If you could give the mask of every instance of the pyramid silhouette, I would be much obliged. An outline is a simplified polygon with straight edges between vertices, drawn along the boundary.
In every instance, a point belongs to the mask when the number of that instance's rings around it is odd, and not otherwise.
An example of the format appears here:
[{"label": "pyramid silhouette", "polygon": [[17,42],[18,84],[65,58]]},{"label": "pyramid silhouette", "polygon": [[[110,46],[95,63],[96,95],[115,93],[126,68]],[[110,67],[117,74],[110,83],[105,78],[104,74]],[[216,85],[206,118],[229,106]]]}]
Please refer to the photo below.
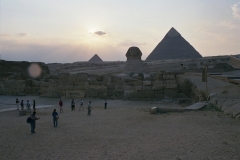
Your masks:
[{"label": "pyramid silhouette", "polygon": [[103,62],[103,60],[96,54],[87,62]]},{"label": "pyramid silhouette", "polygon": [[190,59],[201,58],[202,56],[195,50],[193,46],[184,39],[179,32],[172,27],[162,40],[149,55],[146,59],[147,60],[154,60],[173,59]]}]

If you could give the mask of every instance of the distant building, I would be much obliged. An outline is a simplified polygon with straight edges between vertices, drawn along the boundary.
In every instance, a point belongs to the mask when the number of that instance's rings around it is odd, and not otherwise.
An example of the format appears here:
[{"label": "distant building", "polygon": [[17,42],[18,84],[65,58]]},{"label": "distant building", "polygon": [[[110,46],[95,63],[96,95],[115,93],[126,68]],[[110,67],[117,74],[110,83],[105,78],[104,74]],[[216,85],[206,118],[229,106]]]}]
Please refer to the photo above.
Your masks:
[{"label": "distant building", "polygon": [[96,54],[87,62],[103,62],[103,60]]},{"label": "distant building", "polygon": [[193,46],[184,39],[178,31],[177,31],[172,27],[162,40],[149,55],[149,56],[145,59],[151,61],[155,60],[174,59],[192,59],[201,58],[202,56],[195,50]]}]

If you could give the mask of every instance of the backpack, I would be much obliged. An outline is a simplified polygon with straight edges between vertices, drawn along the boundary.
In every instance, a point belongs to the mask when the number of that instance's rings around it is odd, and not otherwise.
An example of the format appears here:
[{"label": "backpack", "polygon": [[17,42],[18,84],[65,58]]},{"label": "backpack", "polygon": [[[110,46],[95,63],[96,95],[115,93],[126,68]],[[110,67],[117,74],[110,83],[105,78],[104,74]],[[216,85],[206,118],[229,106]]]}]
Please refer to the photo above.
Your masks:
[{"label": "backpack", "polygon": [[27,123],[31,123],[32,121],[31,117],[28,117],[26,121]]}]

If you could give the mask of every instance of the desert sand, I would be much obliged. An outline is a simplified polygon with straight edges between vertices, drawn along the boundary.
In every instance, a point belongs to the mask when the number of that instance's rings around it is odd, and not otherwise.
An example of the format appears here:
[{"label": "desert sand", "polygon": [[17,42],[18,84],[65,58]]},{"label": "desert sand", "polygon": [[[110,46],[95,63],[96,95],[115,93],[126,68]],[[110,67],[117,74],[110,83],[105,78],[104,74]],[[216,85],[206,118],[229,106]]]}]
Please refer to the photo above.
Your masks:
[{"label": "desert sand", "polygon": [[[6,111],[0,113],[0,160],[6,160],[17,159],[21,160],[32,159],[48,159],[52,160],[63,159],[68,159],[75,160],[80,159],[85,160],[89,159],[104,160],[128,159],[135,160],[145,159],[178,160],[204,160],[208,159],[215,160],[225,159],[240,160],[240,121],[232,118],[220,111],[209,109],[194,111],[163,113],[153,115],[148,112],[149,108],[154,106],[177,107],[181,107],[174,103],[130,101],[114,100],[109,100],[107,110],[104,109],[104,100],[98,100],[90,99],[84,100],[85,111],[78,111],[79,104],[79,100],[76,100],[76,110],[71,112],[70,105],[71,99],[64,99],[63,113],[59,113],[58,99],[38,98],[37,105],[44,104],[55,105],[55,106],[42,109],[38,108],[36,116],[41,118],[36,123],[35,135],[30,133],[30,125],[25,122],[29,115],[19,117],[18,110]],[[58,127],[54,129],[51,114],[55,107],[60,115]],[[93,109],[91,116],[87,116],[87,101],[91,100]],[[0,97],[3,107],[3,102],[6,97]],[[14,97],[9,98],[14,100]]]}]

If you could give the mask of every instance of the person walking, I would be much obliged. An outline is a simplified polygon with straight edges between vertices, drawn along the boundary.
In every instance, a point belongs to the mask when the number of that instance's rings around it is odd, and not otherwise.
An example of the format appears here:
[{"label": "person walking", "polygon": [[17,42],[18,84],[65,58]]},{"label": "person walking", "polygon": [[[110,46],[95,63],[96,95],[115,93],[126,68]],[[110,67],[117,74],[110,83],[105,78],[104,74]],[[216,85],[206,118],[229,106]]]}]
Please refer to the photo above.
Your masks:
[{"label": "person walking", "polygon": [[63,108],[62,110],[63,103],[61,99],[60,99],[59,103],[60,109],[60,113],[63,113]]},{"label": "person walking", "polygon": [[16,102],[17,110],[19,110],[19,104],[20,102],[17,97]]},{"label": "person walking", "polygon": [[81,108],[84,110],[83,103],[83,99],[81,99],[79,110],[80,112]]},{"label": "person walking", "polygon": [[21,105],[21,109],[23,112],[24,108],[24,101],[22,100],[20,104]]},{"label": "person walking", "polygon": [[52,114],[53,118],[53,123],[54,127],[57,127],[58,125],[58,119],[59,117],[57,111],[56,113],[56,109],[54,109]]},{"label": "person walking", "polygon": [[88,115],[87,113],[88,116],[91,115],[91,111],[92,109],[91,104],[91,100],[88,104],[88,109],[87,107],[88,111]]},{"label": "person walking", "polygon": [[33,110],[35,113],[36,109],[36,103],[34,99],[33,101]]},{"label": "person walking", "polygon": [[35,130],[36,124],[36,120],[41,119],[37,117],[36,116],[36,112],[33,112],[30,117],[31,119],[31,124],[30,122],[31,127],[31,131],[32,135],[34,133],[36,133]]},{"label": "person walking", "polygon": [[30,102],[31,101],[27,100],[27,105],[26,103],[27,108],[27,112],[31,113],[30,104]]},{"label": "person walking", "polygon": [[72,111],[75,110],[75,103],[73,98],[71,104],[71,109]]},{"label": "person walking", "polygon": [[105,106],[105,109],[107,109],[107,100],[105,98],[105,104],[104,102]]}]

